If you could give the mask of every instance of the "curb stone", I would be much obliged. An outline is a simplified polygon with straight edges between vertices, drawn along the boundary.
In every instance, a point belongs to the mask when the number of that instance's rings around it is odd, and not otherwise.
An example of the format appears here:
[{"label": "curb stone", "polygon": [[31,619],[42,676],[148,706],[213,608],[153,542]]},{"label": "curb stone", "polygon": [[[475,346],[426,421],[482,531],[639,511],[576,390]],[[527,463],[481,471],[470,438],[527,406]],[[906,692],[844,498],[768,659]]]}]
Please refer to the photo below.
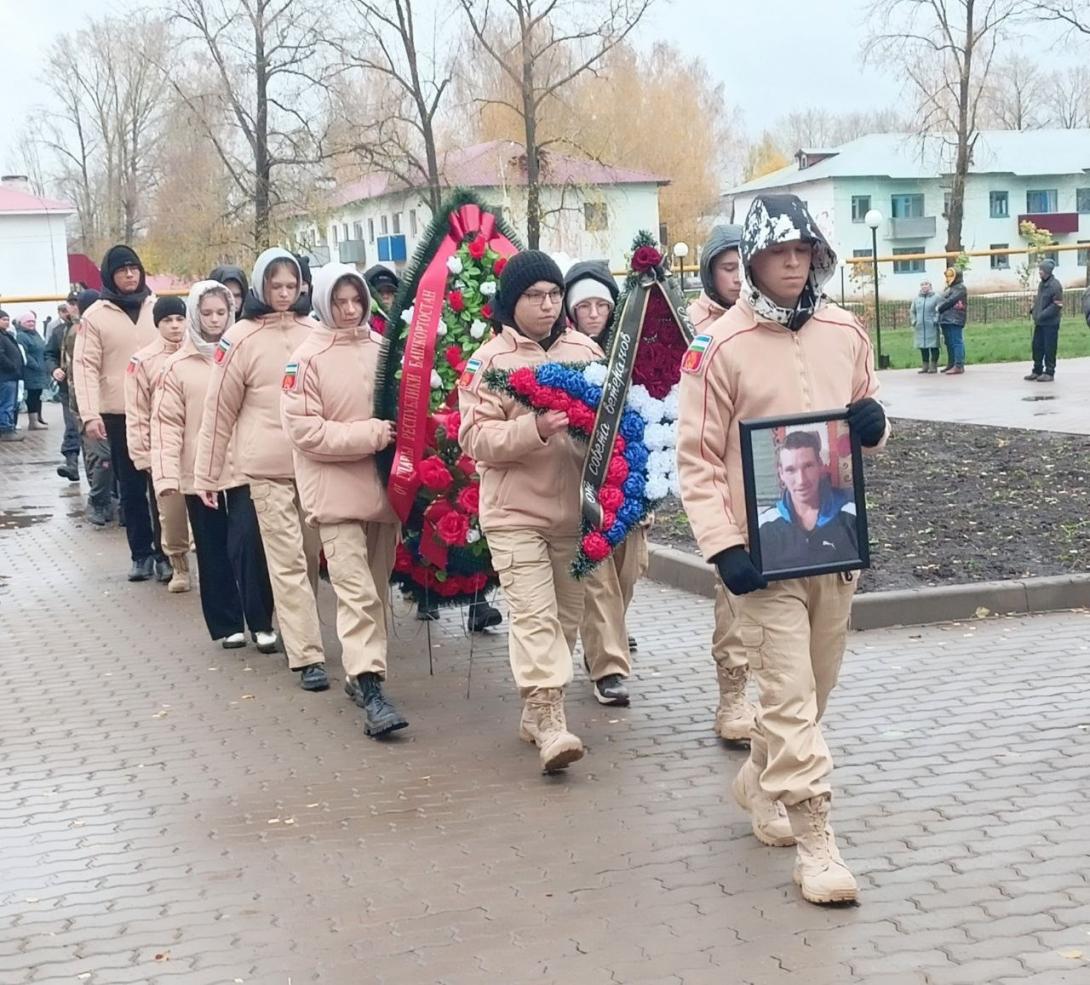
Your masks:
[{"label": "curb stone", "polygon": [[[852,626],[856,631],[956,621],[977,618],[987,609],[986,615],[1028,614],[1090,608],[1090,574],[1076,574],[1007,581],[995,581],[927,588],[869,593],[855,596],[852,609]],[[707,598],[713,598],[716,582],[713,570],[698,556],[653,543],[649,547],[649,579]]]}]

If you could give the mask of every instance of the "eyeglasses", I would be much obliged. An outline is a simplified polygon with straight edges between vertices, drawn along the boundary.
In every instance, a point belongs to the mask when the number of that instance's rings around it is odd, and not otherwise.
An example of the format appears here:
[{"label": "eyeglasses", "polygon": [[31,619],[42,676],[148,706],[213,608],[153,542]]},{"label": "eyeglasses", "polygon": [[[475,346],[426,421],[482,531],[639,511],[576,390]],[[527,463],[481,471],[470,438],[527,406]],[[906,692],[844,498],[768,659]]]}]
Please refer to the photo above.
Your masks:
[{"label": "eyeglasses", "polygon": [[558,288],[547,292],[537,291],[527,291],[521,296],[530,303],[545,307],[547,303],[551,305],[559,304],[562,298],[562,293]]}]

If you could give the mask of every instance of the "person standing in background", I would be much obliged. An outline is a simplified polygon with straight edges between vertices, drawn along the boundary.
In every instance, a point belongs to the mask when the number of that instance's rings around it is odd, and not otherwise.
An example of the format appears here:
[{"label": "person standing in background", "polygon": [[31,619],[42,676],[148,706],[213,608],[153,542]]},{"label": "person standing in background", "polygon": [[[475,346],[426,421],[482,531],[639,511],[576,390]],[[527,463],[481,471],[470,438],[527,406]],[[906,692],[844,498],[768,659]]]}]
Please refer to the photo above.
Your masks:
[{"label": "person standing in background", "polygon": [[369,322],[371,329],[381,335],[384,334],[389,323],[390,312],[401,282],[394,272],[382,264],[376,264],[367,269],[363,274],[364,280],[368,288],[371,300],[371,307],[369,315]]},{"label": "person standing in background", "polygon": [[921,354],[922,364],[919,374],[933,374],[938,372],[937,366],[940,353],[940,332],[937,309],[939,298],[934,292],[930,281],[924,280],[921,284],[919,293],[910,304],[910,321],[915,333],[915,344]]},{"label": "person standing in background", "polygon": [[1034,327],[1032,342],[1033,365],[1030,373],[1024,378],[1028,381],[1049,383],[1054,381],[1055,375],[1059,333],[1064,301],[1063,286],[1054,275],[1055,263],[1052,259],[1044,259],[1039,265],[1039,282],[1037,294],[1031,311]]},{"label": "person standing in background", "polygon": [[737,300],[741,287],[741,266],[739,247],[742,231],[740,225],[716,225],[711,230],[700,254],[700,277],[702,288],[701,295],[688,306],[688,313],[695,332],[703,331],[726,312]]},{"label": "person standing in background", "polygon": [[28,418],[28,430],[44,429],[48,427],[42,416],[42,392],[50,386],[50,378],[46,367],[45,340],[37,329],[37,321],[35,312],[28,312],[19,318],[16,339],[18,344],[22,347],[25,361],[24,376],[26,406]]},{"label": "person standing in background", "polygon": [[85,433],[93,442],[108,437],[114,474],[117,478],[132,564],[129,581],[144,581],[155,577],[153,501],[145,474],[135,467],[127,447],[124,383],[128,363],[134,353],[154,340],[156,333],[151,313],[155,300],[146,283],[145,269],[138,255],[128,245],[118,245],[108,249],[101,266],[103,288],[99,298],[82,316],[77,334],[74,361],[74,385]]},{"label": "person standing in background", "polygon": [[46,369],[52,379],[56,384],[65,427],[60,450],[65,462],[55,470],[59,476],[73,482],[79,482],[79,463],[80,441],[78,420],[71,406],[70,378],[71,368],[69,356],[70,348],[65,346],[69,335],[74,337],[78,316],[75,294],[69,296],[66,303],[58,307],[58,319],[51,330],[46,347],[45,357]]},{"label": "person standing in background", "polygon": [[0,308],[0,441],[11,442],[24,440],[25,435],[17,430],[19,387],[24,375],[25,363],[22,351],[11,328],[10,316]]},{"label": "person standing in background", "polygon": [[962,375],[965,371],[965,354],[964,333],[967,316],[967,291],[961,271],[953,267],[948,267],[944,275],[947,287],[936,307],[941,331],[948,351],[948,365],[940,372],[950,375]]},{"label": "person standing in background", "polygon": [[208,280],[218,282],[227,288],[233,302],[233,320],[241,319],[243,306],[249,290],[248,280],[243,270],[239,267],[231,265],[221,265],[214,268],[208,276]]}]

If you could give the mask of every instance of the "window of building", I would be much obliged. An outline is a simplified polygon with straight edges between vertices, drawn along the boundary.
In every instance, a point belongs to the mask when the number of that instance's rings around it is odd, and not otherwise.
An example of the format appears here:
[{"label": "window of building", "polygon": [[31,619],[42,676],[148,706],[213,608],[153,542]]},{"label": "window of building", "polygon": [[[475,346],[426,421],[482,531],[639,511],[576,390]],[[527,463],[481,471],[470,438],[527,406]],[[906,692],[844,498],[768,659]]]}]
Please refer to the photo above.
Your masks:
[{"label": "window of building", "polygon": [[418,234],[418,226],[417,213],[415,209],[409,211],[410,234],[415,238]]},{"label": "window of building", "polygon": [[608,230],[608,209],[604,203],[584,202],[585,228],[587,232],[602,232]]},{"label": "window of building", "polygon": [[393,213],[392,220],[392,230],[394,235],[399,235],[401,231],[401,212]]},{"label": "window of building", "polygon": [[353,223],[353,238],[356,240],[363,240],[363,231],[362,222],[357,221]]},{"label": "window of building", "polygon": [[1090,188],[1076,188],[1076,209],[1079,214],[1090,214]]},{"label": "window of building", "polygon": [[873,255],[871,249],[867,248],[868,249],[853,249],[853,258],[869,258]]},{"label": "window of building", "polygon": [[990,217],[995,218],[1009,218],[1009,193],[1005,191],[991,191],[989,195],[990,213]]},{"label": "window of building", "polygon": [[340,240],[339,229],[338,225],[334,223],[332,226],[332,237],[334,245],[338,244]]},{"label": "window of building", "polygon": [[[925,261],[921,259],[902,261],[893,261],[893,270],[894,274],[913,274],[925,272]],[[893,256],[925,253],[925,249],[923,245],[906,247],[896,247],[892,249]]]},{"label": "window of building", "polygon": [[[1085,248],[1077,250],[1077,264],[1082,267],[1085,267],[1090,264],[1090,249]],[[1090,240],[1079,240],[1078,242],[1080,246],[1084,244],[1090,247]]]},{"label": "window of building", "polygon": [[942,216],[947,219],[950,214],[950,210],[952,199],[952,191],[944,191],[944,199]]},{"label": "window of building", "polygon": [[[990,266],[992,270],[1010,270],[1010,254],[1000,254],[990,256]],[[991,250],[1009,249],[1009,243],[996,243],[990,245]]]},{"label": "window of building", "polygon": [[368,238],[372,245],[375,241],[375,227],[373,219],[368,219]]},{"label": "window of building", "polygon": [[1026,194],[1027,205],[1026,209],[1027,213],[1036,214],[1054,213],[1058,211],[1058,191],[1054,189],[1046,189],[1044,190],[1028,190]]},{"label": "window of building", "polygon": [[388,218],[385,214],[380,217],[380,222],[381,234],[384,236],[389,234]]},{"label": "window of building", "polygon": [[891,218],[922,218],[924,214],[924,194],[901,194],[891,196]]},{"label": "window of building", "polygon": [[871,207],[871,197],[868,195],[851,196],[851,219],[853,223],[863,223],[865,220],[865,216]]},{"label": "window of building", "polygon": [[349,236],[349,228],[347,223],[342,223],[342,238],[347,241],[350,237]]}]

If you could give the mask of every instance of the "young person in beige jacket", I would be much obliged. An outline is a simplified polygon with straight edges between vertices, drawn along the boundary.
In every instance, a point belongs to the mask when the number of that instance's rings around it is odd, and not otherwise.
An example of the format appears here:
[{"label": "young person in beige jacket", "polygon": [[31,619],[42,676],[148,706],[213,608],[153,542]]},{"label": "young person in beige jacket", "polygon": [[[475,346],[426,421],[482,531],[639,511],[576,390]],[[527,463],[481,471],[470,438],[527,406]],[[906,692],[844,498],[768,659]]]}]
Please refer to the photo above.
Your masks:
[{"label": "young person in beige jacket", "polygon": [[229,649],[246,646],[245,629],[248,625],[260,652],[274,653],[278,641],[272,626],[273,598],[257,518],[246,482],[234,473],[232,448],[228,450],[217,491],[196,492],[194,467],[204,406],[217,344],[234,319],[231,294],[224,285],[211,280],[195,283],[189,293],[184,341],[178,351],[166,360],[154,398],[150,434],[150,463],[159,503],[179,502],[188,514],[197,554],[201,609],[211,638]]},{"label": "young person in beige jacket", "polygon": [[136,467],[127,447],[125,392],[126,371],[132,355],[155,339],[156,333],[151,314],[155,299],[148,288],[143,264],[131,247],[120,245],[108,249],[101,266],[102,288],[99,299],[83,313],[77,331],[73,362],[73,383],[85,437],[89,442],[109,441],[111,463],[118,485],[132,563],[129,581],[144,581],[156,576],[156,560],[164,574],[167,560],[155,551],[153,513],[154,505],[146,475]]},{"label": "young person in beige jacket", "polygon": [[837,257],[800,200],[792,195],[757,195],[745,220],[741,251],[748,288],[739,302],[692,343],[683,364],[677,457],[684,505],[702,553],[716,568],[737,603],[727,645],[748,660],[758,684],[760,698],[749,758],[733,782],[734,797],[750,812],[755,836],[768,845],[798,845],[794,877],[805,899],[817,903],[851,902],[858,896],[855,880],[840,856],[829,822],[831,757],[819,724],[843,659],[855,576],[835,574],[768,583],[749,558],[739,425],[742,420],[848,408],[850,426],[867,449],[883,445],[889,432],[883,409],[875,398],[878,390],[869,337],[853,315],[828,303],[821,290],[835,270]]},{"label": "young person in beige jacket", "polygon": [[290,252],[272,247],[257,257],[242,319],[227,331],[218,344],[200,432],[194,470],[194,486],[199,493],[220,490],[228,448],[233,447],[236,474],[249,484],[261,531],[282,639],[291,670],[300,673],[300,687],[311,692],[329,689],[315,595],[320,545],[316,530],[304,524],[296,486],[291,447],[280,422],[280,396],[285,364],[317,324],[311,318],[294,313],[302,279],[299,264]]},{"label": "young person in beige jacket", "polygon": [[307,523],[318,529],[337,601],[337,630],[341,641],[347,693],[363,709],[365,734],[377,738],[406,727],[407,722],[383,693],[382,684],[387,674],[387,624],[389,617],[389,580],[393,569],[399,527],[373,456],[394,441],[394,423],[374,417],[374,386],[382,337],[369,328],[370,298],[365,281],[353,267],[332,262],[317,270],[310,297],[320,322],[293,355],[284,373],[280,417],[292,447],[299,493]]},{"label": "young person in beige jacket", "polygon": [[[157,299],[153,308],[153,320],[159,336],[131,357],[125,376],[126,429],[128,450],[135,466],[145,474],[149,483],[153,485],[151,473],[151,422],[153,398],[164,366],[169,356],[178,351],[186,334],[186,306],[182,298],[170,296]],[[154,504],[153,521],[156,546],[165,555],[167,564],[156,564],[158,581],[169,582],[168,591],[175,593],[188,592],[190,588],[188,553],[190,534],[183,500],[179,497],[158,500],[152,487],[151,497]]]},{"label": "young person in beige jacket", "polygon": [[480,519],[510,612],[509,641],[511,667],[524,702],[519,736],[538,745],[543,770],[560,770],[584,756],[583,742],[567,729],[563,692],[572,677],[572,653],[583,614],[583,587],[568,571],[577,550],[581,531],[579,488],[585,448],[567,433],[567,415],[557,410],[538,415],[513,399],[490,389],[483,380],[489,369],[513,370],[550,361],[583,363],[602,358],[601,348],[581,333],[566,329],[562,305],[564,282],[557,264],[544,252],[529,251],[512,256],[501,275],[494,305],[501,331],[471,357],[459,385],[461,420],[459,443],[476,462],[481,479]]},{"label": "young person in beige jacket", "polygon": [[[633,530],[622,544],[584,580],[585,606],[580,630],[586,670],[592,681],[595,699],[604,705],[628,706],[630,699],[626,681],[631,672],[630,651],[635,648],[635,641],[628,635],[625,620],[636,582],[647,572],[648,558],[646,526],[641,525]],[[573,265],[565,276],[565,311],[575,328],[592,339],[604,352],[608,352],[610,328],[613,324],[619,291],[607,264],[601,261],[584,261]]]}]

